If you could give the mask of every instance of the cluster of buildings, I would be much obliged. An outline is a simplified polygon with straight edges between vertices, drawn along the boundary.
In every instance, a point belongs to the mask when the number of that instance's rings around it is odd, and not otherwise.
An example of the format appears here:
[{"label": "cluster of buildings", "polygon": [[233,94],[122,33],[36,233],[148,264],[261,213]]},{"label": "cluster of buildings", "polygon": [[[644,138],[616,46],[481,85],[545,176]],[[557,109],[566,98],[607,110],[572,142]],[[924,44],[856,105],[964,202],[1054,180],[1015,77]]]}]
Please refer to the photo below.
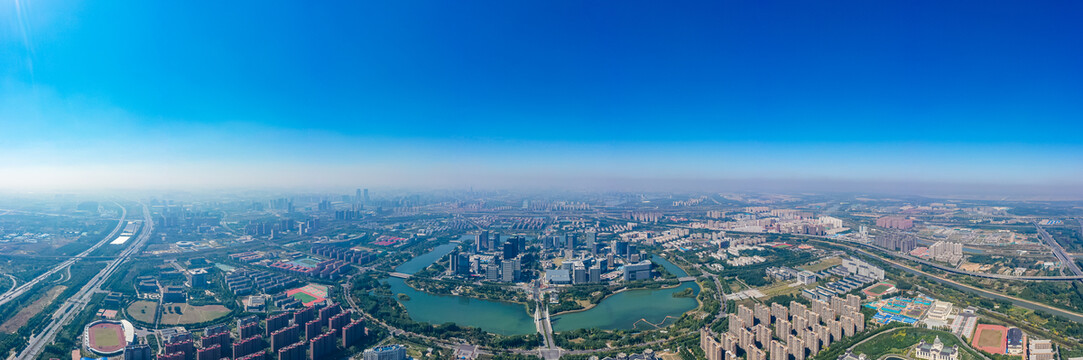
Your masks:
[{"label": "cluster of buildings", "polygon": [[[738,213],[708,212],[707,216],[708,220],[701,222],[691,222],[690,227],[717,230],[728,230],[746,232],[782,233],[792,234],[822,236],[834,234],[846,229],[841,219],[829,216],[822,216],[816,217],[811,211],[791,209],[774,209],[764,206],[746,207],[743,212]],[[711,219],[723,219],[728,221],[711,220]]]},{"label": "cluster of buildings", "polygon": [[[183,329],[171,329],[161,332],[163,352],[157,358],[161,360],[219,360],[227,357],[236,360],[272,359],[285,360],[314,360],[326,358],[340,348],[345,348],[361,340],[367,333],[362,320],[353,320],[349,311],[344,311],[336,304],[326,304],[322,306],[309,307],[293,312],[284,312],[268,316],[262,327],[260,319],[254,316],[237,319],[235,333],[226,325],[209,326],[198,339]],[[139,347],[130,347],[125,352],[125,360],[150,360],[149,351]]]},{"label": "cluster of buildings", "polygon": [[905,230],[913,228],[913,221],[914,220],[899,216],[885,216],[877,219],[876,222],[876,226],[891,229]]},{"label": "cluster of buildings", "polygon": [[815,283],[819,277],[815,273],[805,270],[799,270],[784,266],[782,267],[768,267],[766,270],[767,275],[776,280],[781,281],[790,281],[795,280],[805,285],[809,285]]},{"label": "cluster of buildings", "polygon": [[305,264],[298,263],[295,261],[282,261],[276,262],[270,265],[271,267],[303,275],[327,279],[335,279],[346,273],[350,268],[349,263],[339,260],[323,260],[312,266]]},{"label": "cluster of buildings", "polygon": [[252,294],[254,289],[258,289],[267,294],[278,292],[299,285],[300,281],[295,278],[286,275],[264,271],[239,268],[226,275],[225,280],[226,287],[237,296],[240,296]]},{"label": "cluster of buildings", "polygon": [[954,264],[961,262],[963,255],[963,244],[951,242],[939,241],[929,246],[928,251],[929,256],[934,260]]},{"label": "cluster of buildings", "polygon": [[790,302],[789,307],[776,303],[770,305],[756,304],[753,310],[739,304],[736,314],[729,314],[729,330],[715,337],[707,328],[701,329],[701,346],[708,360],[732,360],[744,355],[747,360],[785,360],[792,356],[796,360],[803,360],[836,342],[865,330],[865,316],[860,311],[860,298],[851,294],[845,298],[833,297],[828,301],[816,299],[811,300],[811,308],[795,301]]},{"label": "cluster of buildings", "polygon": [[362,265],[375,260],[378,256],[376,252],[351,249],[325,244],[319,244],[315,243],[311,245],[311,252],[314,254],[327,257],[332,259],[354,264]]},{"label": "cluster of buildings", "polygon": [[875,245],[888,250],[897,251],[908,253],[912,251],[918,247],[917,239],[914,235],[906,233],[892,231],[883,233],[875,238]]},{"label": "cluster of buildings", "polygon": [[803,289],[801,293],[804,298],[825,300],[837,296],[848,293],[858,288],[863,286],[885,278],[884,270],[861,260],[856,258],[844,259],[842,264],[825,270],[816,275],[817,277],[824,278],[835,276],[839,279],[829,282],[812,289]]},{"label": "cluster of buildings", "polygon": [[526,238],[519,236],[507,237],[502,243],[500,234],[490,235],[488,231],[483,231],[475,236],[474,252],[461,252],[457,250],[450,254],[450,263],[448,269],[448,275],[466,277],[476,276],[483,277],[486,281],[501,282],[519,282],[523,280],[522,270],[523,260],[522,256],[526,248]]}]

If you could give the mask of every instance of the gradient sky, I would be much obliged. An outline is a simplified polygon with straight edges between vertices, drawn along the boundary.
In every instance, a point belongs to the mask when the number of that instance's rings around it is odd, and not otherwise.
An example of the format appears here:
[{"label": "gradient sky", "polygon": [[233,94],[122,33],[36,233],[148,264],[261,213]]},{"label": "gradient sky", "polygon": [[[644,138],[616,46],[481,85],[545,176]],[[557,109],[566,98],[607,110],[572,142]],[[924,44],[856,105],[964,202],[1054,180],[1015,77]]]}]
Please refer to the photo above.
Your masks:
[{"label": "gradient sky", "polygon": [[419,186],[503,186],[520,183],[575,182],[584,179],[744,179],[969,183],[1083,187],[1083,1],[740,1],[453,1],[311,2],[223,1],[0,1],[0,188],[256,187]]}]

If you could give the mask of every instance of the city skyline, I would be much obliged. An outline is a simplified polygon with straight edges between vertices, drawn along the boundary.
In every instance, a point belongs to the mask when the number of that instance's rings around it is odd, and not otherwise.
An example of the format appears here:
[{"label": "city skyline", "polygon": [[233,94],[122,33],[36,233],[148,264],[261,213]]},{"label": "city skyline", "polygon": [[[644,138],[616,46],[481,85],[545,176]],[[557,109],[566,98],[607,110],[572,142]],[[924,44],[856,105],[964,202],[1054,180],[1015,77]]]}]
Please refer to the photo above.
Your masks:
[{"label": "city skyline", "polygon": [[612,4],[545,3],[407,4],[307,4],[302,7],[236,2],[208,10],[195,4],[12,2],[0,8],[0,62],[0,132],[0,188],[21,191],[118,189],[293,188],[408,187],[692,189],[751,190],[776,188],[812,190],[1083,194],[1083,142],[1079,138],[1083,108],[1083,46],[1075,38],[1082,5],[1073,2],[958,4],[928,2],[874,5],[855,2],[777,6],[754,3],[660,5],[643,2]]}]

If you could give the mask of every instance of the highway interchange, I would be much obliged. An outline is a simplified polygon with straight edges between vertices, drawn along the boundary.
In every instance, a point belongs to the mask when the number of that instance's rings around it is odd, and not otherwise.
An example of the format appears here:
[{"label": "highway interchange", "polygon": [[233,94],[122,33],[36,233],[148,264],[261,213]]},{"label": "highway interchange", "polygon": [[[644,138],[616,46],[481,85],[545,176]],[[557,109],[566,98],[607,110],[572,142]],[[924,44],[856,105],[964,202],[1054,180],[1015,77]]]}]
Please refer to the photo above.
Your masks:
[{"label": "highway interchange", "polygon": [[[58,333],[73,317],[82,312],[94,294],[100,291],[100,286],[126,261],[139,251],[153,232],[153,221],[147,206],[142,205],[144,224],[136,240],[131,242],[129,246],[89,281],[74,295],[63,303],[52,316],[49,323],[42,332],[32,335],[29,340],[27,347],[18,355],[17,360],[26,360],[36,358],[46,344],[51,343]],[[117,228],[112,234],[92,249],[100,246],[113,238],[116,232],[123,228],[124,220],[124,214]],[[52,269],[53,272],[58,271],[60,267]],[[91,250],[80,255],[85,255]]]},{"label": "highway interchange", "polygon": [[32,288],[38,283],[48,278],[54,274],[64,269],[69,267],[76,262],[86,257],[91,253],[114,239],[119,232],[125,227],[127,211],[124,207],[117,204],[123,210],[117,225],[109,235],[105,236],[102,240],[83,252],[59,264],[53,268],[30,281],[12,289],[0,295],[0,306],[18,297]]}]

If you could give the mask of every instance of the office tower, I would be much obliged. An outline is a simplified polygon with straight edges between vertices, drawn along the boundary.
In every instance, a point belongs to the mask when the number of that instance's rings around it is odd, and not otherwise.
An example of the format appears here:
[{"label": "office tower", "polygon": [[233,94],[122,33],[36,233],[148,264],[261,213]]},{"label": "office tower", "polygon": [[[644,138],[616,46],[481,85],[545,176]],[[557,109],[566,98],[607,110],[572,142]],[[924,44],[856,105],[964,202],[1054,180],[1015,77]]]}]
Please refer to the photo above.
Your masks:
[{"label": "office tower", "polygon": [[501,263],[497,260],[494,259],[494,263],[487,264],[485,275],[486,273],[486,281],[500,281],[500,267]]},{"label": "office tower", "polygon": [[477,234],[475,240],[476,244],[476,252],[480,253],[484,252],[490,248],[488,248],[489,242],[489,232],[486,230],[484,230]]},{"label": "office tower", "polygon": [[573,280],[573,284],[583,284],[587,282],[589,277],[587,271],[587,270],[582,264],[573,266],[572,274]]},{"label": "office tower", "polygon": [[516,282],[520,280],[520,262],[518,258],[514,258],[505,260],[501,264],[501,281],[506,282]]},{"label": "office tower", "polygon": [[519,252],[518,242],[512,239],[515,238],[509,238],[503,245],[503,259],[512,259],[518,256]]},{"label": "office tower", "polygon": [[589,282],[593,283],[597,283],[601,282],[601,269],[597,264],[589,268]]},{"label": "office tower", "polygon": [[456,251],[451,254],[451,265],[450,269],[453,275],[466,276],[470,275],[470,255]]},{"label": "office tower", "polygon": [[624,281],[646,280],[651,278],[651,267],[652,263],[649,261],[643,261],[638,263],[625,265],[624,270]]},{"label": "office tower", "polygon": [[620,240],[614,242],[613,248],[612,250],[614,255],[621,257],[625,257],[628,253],[629,242],[625,241],[618,241]]}]

